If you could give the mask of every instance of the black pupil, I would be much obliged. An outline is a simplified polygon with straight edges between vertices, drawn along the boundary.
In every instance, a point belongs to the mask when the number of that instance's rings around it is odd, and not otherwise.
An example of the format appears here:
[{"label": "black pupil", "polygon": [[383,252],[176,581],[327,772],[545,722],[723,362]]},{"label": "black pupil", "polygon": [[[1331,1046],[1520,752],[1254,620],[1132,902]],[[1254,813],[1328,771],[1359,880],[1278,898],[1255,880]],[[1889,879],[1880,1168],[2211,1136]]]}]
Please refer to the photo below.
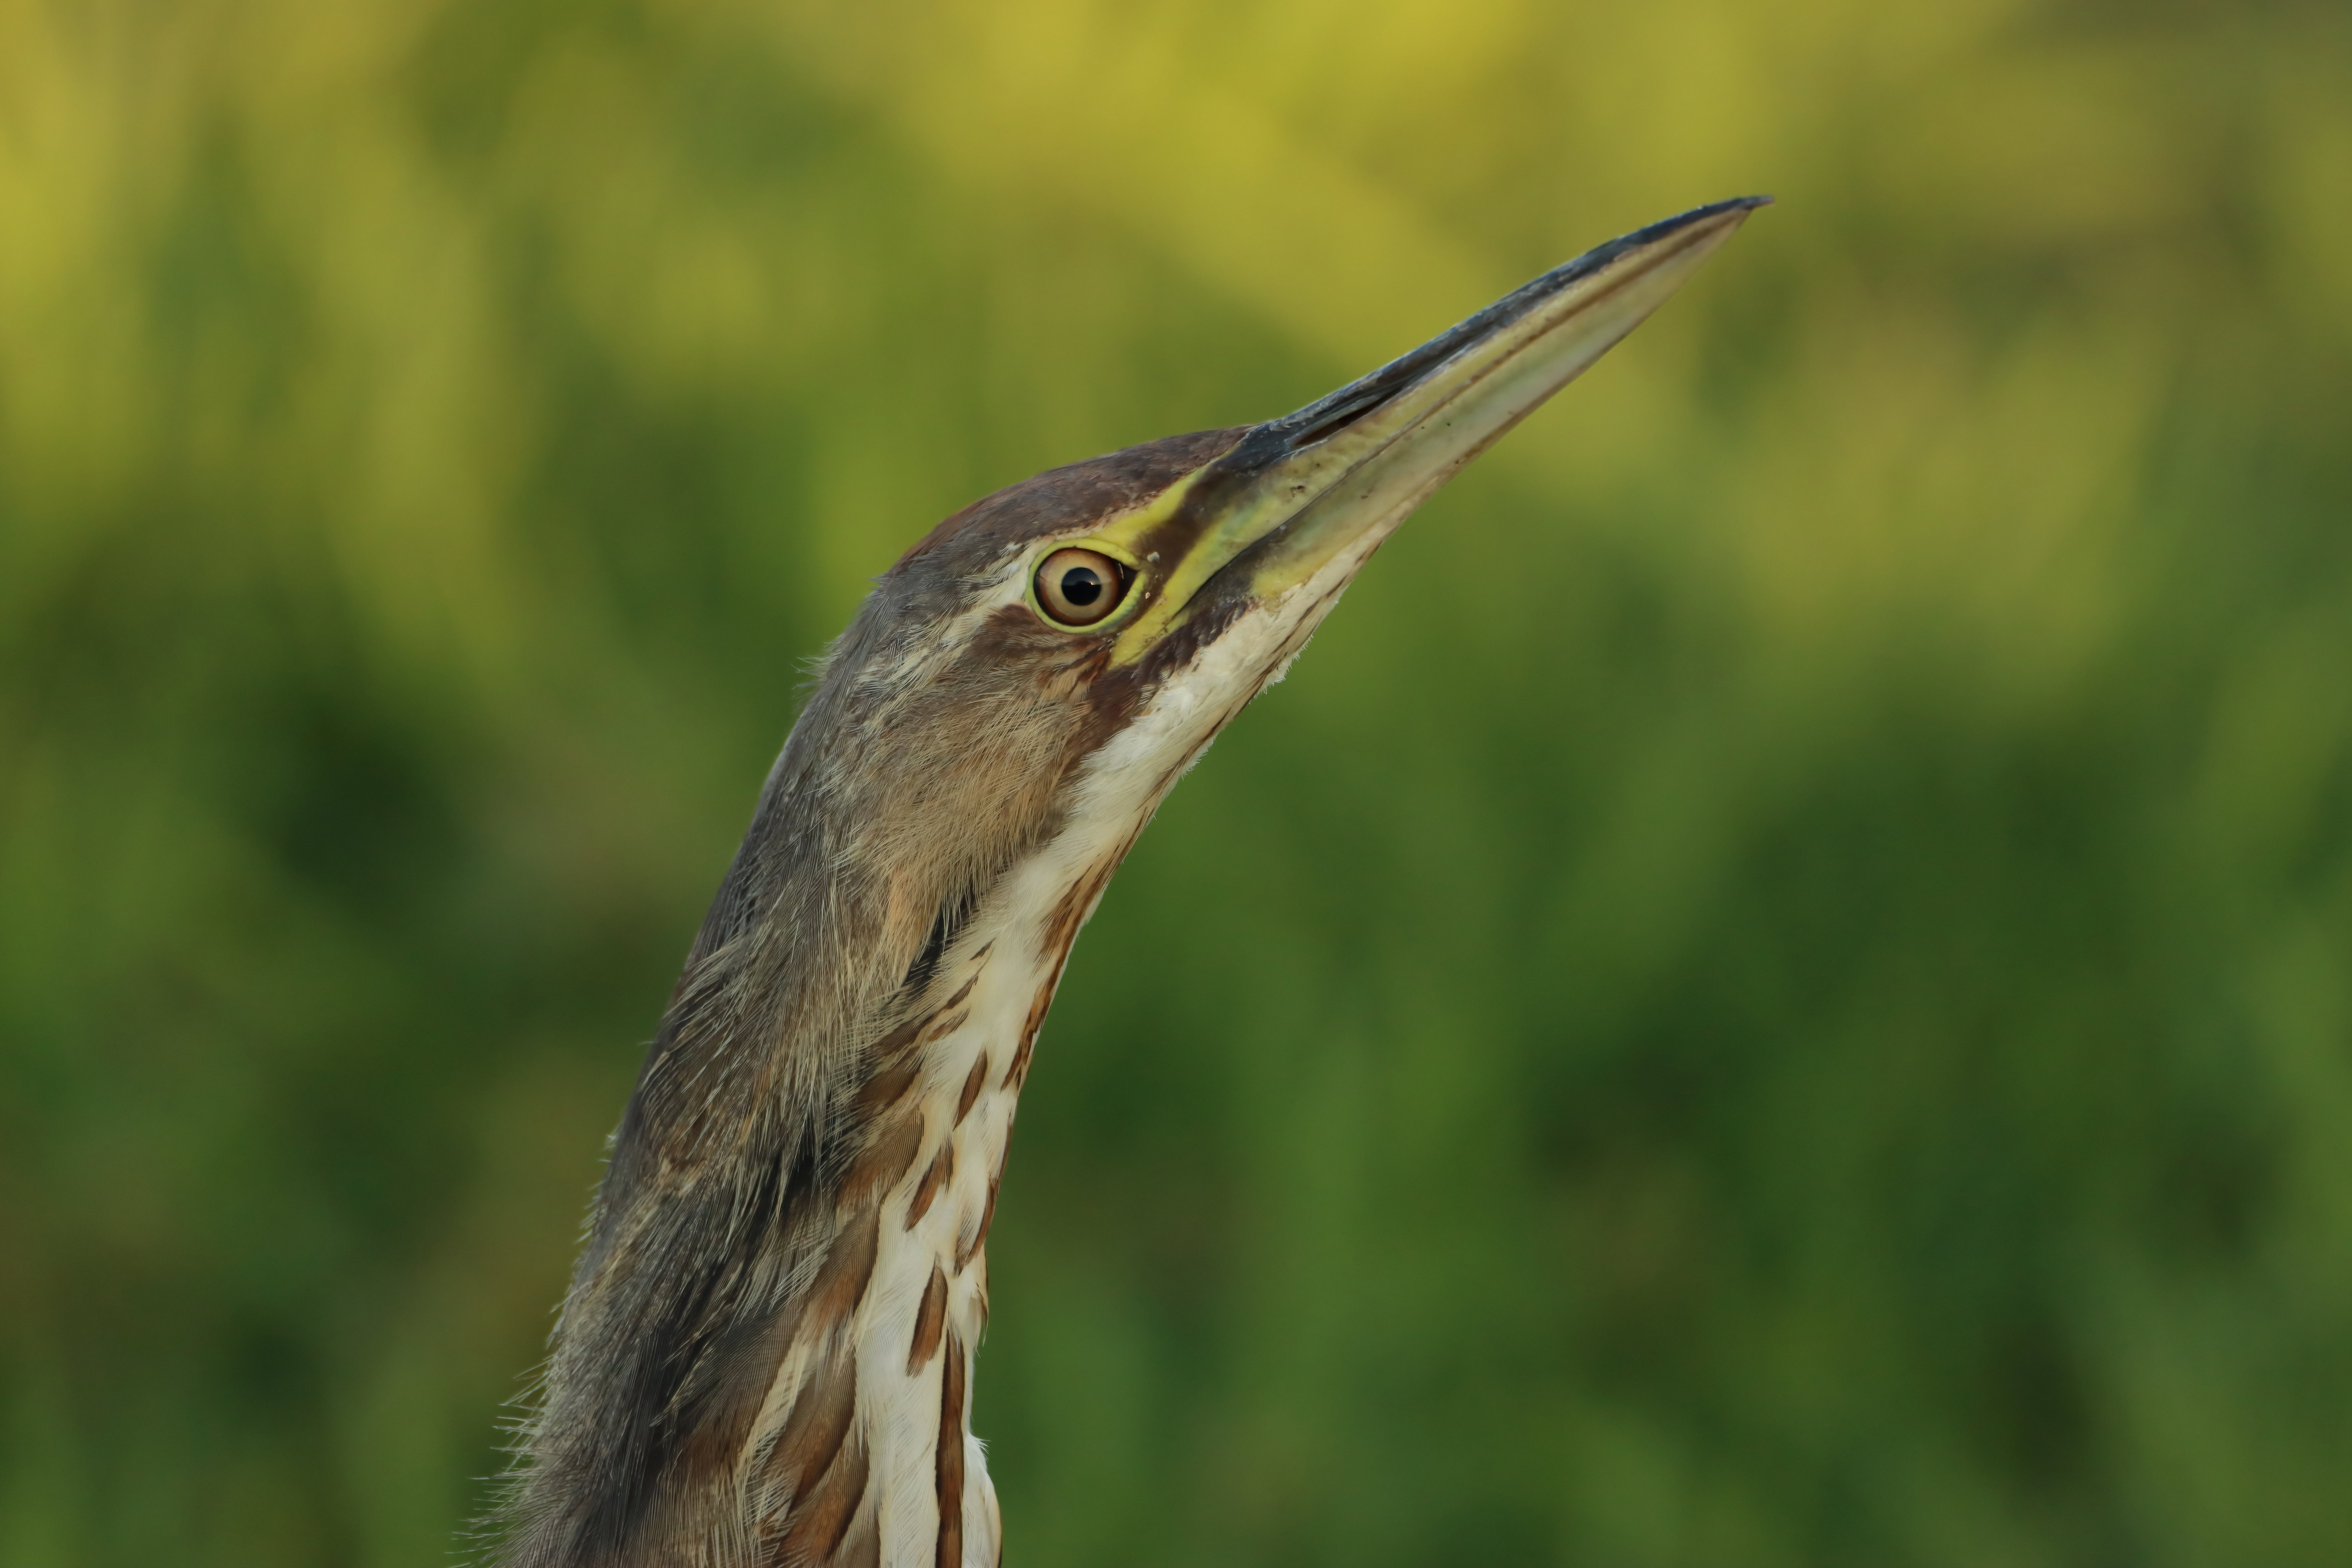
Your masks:
[{"label": "black pupil", "polygon": [[1067,569],[1061,579],[1060,588],[1063,597],[1070,604],[1079,606],[1090,605],[1102,596],[1106,585],[1097,572],[1091,567],[1078,566]]}]

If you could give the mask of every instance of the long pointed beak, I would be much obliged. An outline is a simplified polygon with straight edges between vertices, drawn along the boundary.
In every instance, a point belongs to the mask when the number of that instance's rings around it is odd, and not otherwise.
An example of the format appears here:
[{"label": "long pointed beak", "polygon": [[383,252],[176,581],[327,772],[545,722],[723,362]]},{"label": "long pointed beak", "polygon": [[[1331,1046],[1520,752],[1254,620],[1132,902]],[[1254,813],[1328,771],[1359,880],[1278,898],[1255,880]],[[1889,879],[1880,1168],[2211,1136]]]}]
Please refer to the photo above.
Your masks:
[{"label": "long pointed beak", "polygon": [[1119,631],[1117,659],[1134,658],[1214,601],[1273,597],[1307,583],[1343,556],[1360,560],[1463,466],[1633,331],[1768,198],[1755,195],[1707,205],[1604,244],[1537,279],[1385,367],[1290,415],[1258,426],[1122,531],[1121,544],[1150,563],[1137,587],[1150,597]]}]

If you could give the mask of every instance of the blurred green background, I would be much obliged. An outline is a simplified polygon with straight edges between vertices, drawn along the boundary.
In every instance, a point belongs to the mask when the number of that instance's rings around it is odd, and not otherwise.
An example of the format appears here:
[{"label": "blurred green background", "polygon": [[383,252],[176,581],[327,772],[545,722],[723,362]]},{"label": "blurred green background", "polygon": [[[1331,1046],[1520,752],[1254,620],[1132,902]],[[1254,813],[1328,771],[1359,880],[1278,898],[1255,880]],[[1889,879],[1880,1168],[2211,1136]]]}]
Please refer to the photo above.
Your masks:
[{"label": "blurred green background", "polygon": [[815,655],[879,569],[944,512],[1048,464],[1302,404],[1593,241],[1711,197],[1780,195],[1678,301],[1438,500],[1383,552],[1297,669],[1172,797],[1081,942],[1026,1100],[992,1254],[996,1314],[977,1390],[1018,1564],[2342,1565],[2352,1555],[2352,19],[2341,5],[1987,0],[1652,4],[787,0],[0,0],[0,1563],[386,1565],[446,1561],[498,1463],[499,1420],[542,1347],[607,1131]]}]

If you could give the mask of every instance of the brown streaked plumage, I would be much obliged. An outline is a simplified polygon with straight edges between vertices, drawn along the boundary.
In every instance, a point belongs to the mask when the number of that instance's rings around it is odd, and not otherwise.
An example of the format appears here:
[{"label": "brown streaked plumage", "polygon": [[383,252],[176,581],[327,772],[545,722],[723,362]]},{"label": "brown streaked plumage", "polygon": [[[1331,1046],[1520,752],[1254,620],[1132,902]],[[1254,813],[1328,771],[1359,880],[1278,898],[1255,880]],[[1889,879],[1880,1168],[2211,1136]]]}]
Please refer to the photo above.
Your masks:
[{"label": "brown streaked plumage", "polygon": [[970,1503],[964,1482],[968,1441],[965,1426],[965,1398],[967,1376],[967,1352],[959,1336],[949,1333],[942,1372],[939,1425],[935,1439],[934,1458],[937,1523],[933,1541],[935,1563],[940,1568],[962,1568],[964,1529]]},{"label": "brown streaked plumage", "polygon": [[[1759,202],[1704,207],[1589,252],[1361,381],[1273,423],[1173,437],[1046,473],[968,507],[922,538],[882,580],[831,653],[693,947],[619,1129],[502,1521],[501,1561],[515,1568],[995,1568],[1000,1544],[995,1497],[970,1428],[971,1356],[987,1321],[986,1252],[1015,1104],[1071,943],[1160,798],[1229,720],[1281,671],[1379,544],[1443,480],[1638,323]],[[1055,559],[1051,599],[1033,587],[1046,557]]]},{"label": "brown streaked plumage", "polygon": [[938,1348],[944,1323],[947,1286],[945,1276],[935,1263],[919,1310],[908,1357],[908,1371],[910,1375],[919,1373],[928,1363]]},{"label": "brown streaked plumage", "polygon": [[954,1155],[952,1143],[942,1140],[934,1157],[908,1199],[903,1227],[911,1231],[927,1214],[933,1201],[953,1173]]},{"label": "brown streaked plumage", "polygon": [[961,1124],[977,1100],[987,1077],[989,1059],[984,1052],[973,1061],[959,1097],[954,1120],[955,1124]]}]

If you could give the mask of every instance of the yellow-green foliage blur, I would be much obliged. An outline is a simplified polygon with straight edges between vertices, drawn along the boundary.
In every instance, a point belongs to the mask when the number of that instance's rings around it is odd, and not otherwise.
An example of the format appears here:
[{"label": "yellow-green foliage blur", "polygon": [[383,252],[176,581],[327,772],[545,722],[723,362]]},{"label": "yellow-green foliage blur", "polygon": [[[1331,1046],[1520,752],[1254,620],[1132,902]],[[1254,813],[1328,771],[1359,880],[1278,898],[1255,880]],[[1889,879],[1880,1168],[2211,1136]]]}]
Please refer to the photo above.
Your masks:
[{"label": "yellow-green foliage blur", "polygon": [[1020,1564],[2284,1568],[2352,1563],[2352,22],[2340,5],[1837,0],[1544,5],[1538,1],[0,0],[0,1561],[14,1568],[442,1563],[483,1502],[643,1044],[816,656],[877,571],[946,511],[1039,468],[1158,436],[1286,412],[1594,241],[1709,198],[1779,195],[1675,303],[1429,507],[1378,560],[1296,670],[1174,795],[1086,935],[1036,1061],[992,1247],[995,1321],[976,1388]]}]

